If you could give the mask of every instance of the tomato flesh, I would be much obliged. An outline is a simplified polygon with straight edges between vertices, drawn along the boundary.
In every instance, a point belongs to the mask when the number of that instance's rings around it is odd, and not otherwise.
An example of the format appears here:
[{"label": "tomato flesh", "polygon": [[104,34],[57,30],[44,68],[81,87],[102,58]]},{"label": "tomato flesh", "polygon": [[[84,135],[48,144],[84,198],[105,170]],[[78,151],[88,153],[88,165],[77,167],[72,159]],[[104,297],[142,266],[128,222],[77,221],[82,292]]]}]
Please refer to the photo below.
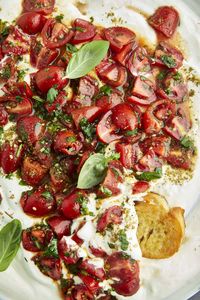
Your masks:
[{"label": "tomato flesh", "polygon": [[73,43],[71,44],[77,44],[89,41],[93,39],[96,33],[96,30],[94,25],[87,21],[82,19],[76,19],[73,24],[73,28],[75,32],[74,35],[74,36],[71,42]]},{"label": "tomato flesh", "polygon": [[23,3],[23,7],[25,11],[37,12],[43,14],[51,14],[53,10],[55,4],[55,0],[24,0]]},{"label": "tomato flesh", "polygon": [[46,20],[43,15],[33,12],[29,12],[22,14],[17,20],[17,24],[23,31],[24,32],[30,35],[33,35],[38,33],[41,32],[42,29]]}]

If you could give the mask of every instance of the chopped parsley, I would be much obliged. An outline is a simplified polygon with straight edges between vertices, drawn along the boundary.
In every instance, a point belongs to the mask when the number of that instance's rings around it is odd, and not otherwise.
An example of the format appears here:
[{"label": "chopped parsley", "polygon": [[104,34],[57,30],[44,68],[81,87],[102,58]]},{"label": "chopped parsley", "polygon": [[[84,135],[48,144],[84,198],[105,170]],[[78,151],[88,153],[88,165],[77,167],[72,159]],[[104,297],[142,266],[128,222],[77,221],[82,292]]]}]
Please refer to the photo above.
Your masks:
[{"label": "chopped parsley", "polygon": [[109,189],[103,186],[101,186],[100,189],[103,194],[108,197],[112,196],[112,191]]},{"label": "chopped parsley", "polygon": [[183,138],[180,143],[181,143],[182,146],[186,148],[194,149],[195,148],[193,140],[190,138],[190,137],[187,136],[183,137]]},{"label": "chopped parsley", "polygon": [[166,71],[159,71],[161,72],[157,75],[157,79],[162,81],[166,76]]},{"label": "chopped parsley", "polygon": [[76,136],[69,136],[71,137],[67,137],[66,141],[69,143],[73,143],[77,141],[77,140]]},{"label": "chopped parsley", "polygon": [[129,130],[125,132],[125,136],[133,136],[137,134],[138,130],[136,129],[134,130]]},{"label": "chopped parsley", "polygon": [[96,129],[93,124],[90,123],[86,118],[82,118],[79,124],[80,127],[85,137],[90,141],[92,140],[96,132]]},{"label": "chopped parsley", "polygon": [[58,253],[57,244],[57,239],[53,238],[55,239],[52,239],[48,246],[48,247],[44,253],[45,256],[48,256],[57,258],[59,257]]},{"label": "chopped parsley", "polygon": [[79,26],[75,26],[77,27],[73,27],[72,30],[82,32],[84,32],[84,28],[83,28]]},{"label": "chopped parsley", "polygon": [[126,251],[128,249],[129,243],[127,239],[127,237],[125,232],[122,228],[119,232],[119,240],[121,245],[121,249],[124,251]]},{"label": "chopped parsley", "polygon": [[69,53],[74,53],[78,51],[78,48],[75,46],[69,43],[67,43],[66,46],[66,51],[71,52]]},{"label": "chopped parsley", "polygon": [[110,96],[112,92],[112,88],[110,86],[106,85],[102,86],[100,89],[100,93],[102,93],[104,95]]},{"label": "chopped parsley", "polygon": [[53,197],[49,191],[44,191],[41,195],[48,201],[54,200],[53,199]]},{"label": "chopped parsley", "polygon": [[64,14],[60,14],[60,15],[55,16],[55,19],[59,22],[61,22],[63,20],[64,16]]},{"label": "chopped parsley", "polygon": [[182,77],[181,73],[177,72],[173,75],[173,79],[177,81],[179,81],[183,78]]},{"label": "chopped parsley", "polygon": [[177,64],[176,63],[175,59],[171,56],[167,55],[162,55],[161,57],[161,61],[169,68],[175,68]]},{"label": "chopped parsley", "polygon": [[49,90],[47,94],[47,102],[51,104],[53,103],[56,98],[58,94],[58,90],[54,89],[56,88],[53,88],[49,89]]},{"label": "chopped parsley", "polygon": [[19,81],[24,81],[24,78],[26,74],[26,71],[24,70],[18,70],[18,72],[17,76]]},{"label": "chopped parsley", "polygon": [[10,78],[11,76],[11,70],[9,65],[7,65],[2,69],[1,73],[0,77],[1,75],[1,78],[5,79],[5,80]]},{"label": "chopped parsley", "polygon": [[80,204],[81,208],[81,214],[84,215],[89,215],[93,216],[93,213],[89,211],[87,206],[88,202],[88,199],[81,194],[80,194],[77,199],[76,201]]}]

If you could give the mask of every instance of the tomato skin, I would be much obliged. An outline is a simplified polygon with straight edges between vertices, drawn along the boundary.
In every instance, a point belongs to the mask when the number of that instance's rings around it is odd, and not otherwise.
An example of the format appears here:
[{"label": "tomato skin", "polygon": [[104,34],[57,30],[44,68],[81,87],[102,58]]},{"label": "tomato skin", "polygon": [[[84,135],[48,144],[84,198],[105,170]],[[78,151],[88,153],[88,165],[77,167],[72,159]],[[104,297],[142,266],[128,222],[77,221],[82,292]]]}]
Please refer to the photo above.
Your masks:
[{"label": "tomato skin", "polygon": [[20,202],[21,205],[24,212],[29,215],[36,217],[42,217],[47,215],[54,211],[56,207],[56,203],[54,198],[53,195],[48,192],[49,194],[48,200],[43,194],[46,192],[45,187],[41,186],[39,188],[34,191],[29,195],[29,193],[28,192],[24,192],[21,197]]},{"label": "tomato skin", "polygon": [[26,12],[28,13],[23,13],[17,20],[17,24],[26,34],[33,35],[38,33],[41,32],[46,20],[43,15],[40,14],[35,12]]},{"label": "tomato skin", "polygon": [[144,193],[150,186],[148,182],[144,181],[138,181],[136,182],[135,182],[132,188],[132,192],[133,194]]},{"label": "tomato skin", "polygon": [[116,146],[116,150],[119,154],[120,152],[120,160],[123,166],[128,169],[132,169],[137,161],[140,153],[140,151],[138,143],[133,144],[127,143],[117,143]]},{"label": "tomato skin", "polygon": [[94,295],[97,294],[97,293],[100,288],[99,284],[93,277],[88,275],[84,275],[80,273],[79,275],[78,273],[78,275],[83,282],[91,293]]},{"label": "tomato skin", "polygon": [[139,288],[139,266],[137,262],[129,258],[125,257],[123,252],[115,252],[109,256],[106,261],[107,267],[108,265],[108,270],[107,275],[112,278],[114,279],[114,284],[113,282],[112,286],[118,294],[125,296],[131,296],[137,292]]},{"label": "tomato skin", "polygon": [[23,3],[23,9],[26,11],[35,12],[47,15],[47,14],[51,14],[54,8],[55,2],[55,0],[24,0]]},{"label": "tomato skin", "polygon": [[[76,101],[80,102],[82,106],[91,106],[92,104],[92,98],[96,95],[97,95],[99,89],[98,88],[98,83],[96,79],[88,75],[83,77],[82,77],[79,82],[78,95],[78,97],[76,97]],[[79,99],[80,97],[80,101]]]},{"label": "tomato skin", "polygon": [[20,29],[16,27],[12,27],[8,36],[3,42],[2,46],[2,50],[3,54],[23,55],[24,54],[28,53],[30,46],[30,37],[24,34],[23,33]]},{"label": "tomato skin", "polygon": [[92,122],[100,115],[102,110],[99,107],[95,106],[86,106],[81,108],[75,109],[73,109],[71,113],[73,120],[77,128],[78,130],[79,128],[79,124],[82,119],[85,118],[90,122]]},{"label": "tomato skin", "polygon": [[19,168],[24,154],[24,150],[25,150],[23,145],[16,141],[15,140],[13,144],[11,144],[7,141],[6,141],[1,145],[0,154],[0,164],[5,174],[7,174],[11,173],[15,171]]},{"label": "tomato skin", "polygon": [[148,54],[145,48],[139,47],[137,47],[132,53],[128,59],[126,65],[129,70],[133,76],[146,75],[151,69],[151,67],[149,59]]},{"label": "tomato skin", "polygon": [[26,116],[19,119],[17,123],[17,132],[20,137],[23,140],[21,141],[27,142],[32,145],[36,143],[43,135],[45,131],[45,124],[43,120],[38,117],[34,115],[32,116]]},{"label": "tomato skin", "polygon": [[77,44],[85,42],[87,42],[93,39],[96,33],[96,29],[94,25],[87,21],[82,19],[75,19],[74,23],[73,24],[73,28],[76,29],[76,27],[80,28],[84,31],[76,30],[75,31],[74,36],[71,42],[73,44]]},{"label": "tomato skin", "polygon": [[[75,155],[80,151],[82,147],[82,143],[78,140],[76,135],[72,131],[66,130],[62,130],[64,131],[60,131],[56,136],[54,142],[54,150],[68,155]],[[73,139],[72,141],[70,140]]]},{"label": "tomato skin", "polygon": [[56,21],[57,20],[53,18],[49,18],[46,22],[42,30],[41,34],[43,41],[44,44],[47,48],[52,49],[61,47],[69,42],[71,38],[72,38],[74,34],[73,31],[68,28],[63,24]]},{"label": "tomato skin", "polygon": [[121,224],[122,222],[122,208],[119,206],[116,205],[111,207],[107,209],[106,209],[99,219],[97,223],[97,231],[102,232],[106,229],[107,226],[114,223],[115,224]]},{"label": "tomato skin", "polygon": [[23,246],[27,251],[36,252],[40,251],[46,248],[52,239],[53,237],[53,233],[51,229],[50,229],[46,226],[39,225],[35,225],[31,227],[26,229],[27,230],[23,230],[22,237],[22,244]]},{"label": "tomato skin", "polygon": [[7,124],[8,122],[8,115],[7,111],[6,111],[4,106],[0,104],[0,126],[3,126]]},{"label": "tomato skin", "polygon": [[64,236],[62,235],[70,235],[70,230],[71,222],[68,220],[67,220],[60,216],[53,216],[47,219],[47,221],[48,225],[52,228],[53,232],[57,235],[58,239],[60,239]]},{"label": "tomato skin", "polygon": [[48,168],[44,165],[40,164],[42,163],[36,160],[32,159],[33,158],[27,156],[24,160],[22,164],[21,170],[22,174],[22,178],[28,185],[35,186],[39,185],[47,173],[48,172]]},{"label": "tomato skin", "polygon": [[134,111],[129,104],[122,103],[115,106],[112,110],[112,121],[118,129],[125,130],[134,130],[137,128],[138,122],[137,117]]},{"label": "tomato skin", "polygon": [[116,27],[112,27],[104,29],[104,34],[106,39],[110,42],[110,46],[113,51],[118,52],[126,45],[130,43],[134,40],[136,35],[135,34],[134,32],[127,28],[118,26],[114,26]]},{"label": "tomato skin", "polygon": [[132,42],[126,45],[114,56],[114,60],[118,62],[124,66],[127,66],[127,63],[131,55],[133,55],[133,52],[137,49],[138,45],[139,44],[135,41],[133,42]]},{"label": "tomato skin", "polygon": [[8,101],[5,106],[6,109],[9,114],[26,115],[28,115],[32,113],[32,103],[29,99],[21,97],[20,101],[16,101],[16,99],[14,96],[13,99],[15,101]]},{"label": "tomato skin", "polygon": [[38,267],[43,274],[53,279],[54,280],[58,280],[61,278],[62,274],[61,263],[59,258],[56,258],[47,256],[40,254],[36,254],[32,259],[34,262]]},{"label": "tomato skin", "polygon": [[72,193],[65,197],[62,202],[60,209],[61,213],[69,220],[71,220],[75,219],[81,215],[80,209],[80,205],[78,201],[77,201],[79,197],[80,196],[78,192],[72,192]]},{"label": "tomato skin", "polygon": [[155,30],[160,32],[168,38],[172,37],[172,36],[176,30],[176,29],[180,22],[179,14],[178,13],[174,7],[166,6],[160,6],[149,19],[148,21],[149,23]]},{"label": "tomato skin", "polygon": [[103,268],[101,268],[97,267],[90,263],[89,263],[87,259],[86,259],[82,261],[80,265],[80,269],[85,271],[91,275],[96,277],[101,280],[104,280],[105,278],[105,272]]}]

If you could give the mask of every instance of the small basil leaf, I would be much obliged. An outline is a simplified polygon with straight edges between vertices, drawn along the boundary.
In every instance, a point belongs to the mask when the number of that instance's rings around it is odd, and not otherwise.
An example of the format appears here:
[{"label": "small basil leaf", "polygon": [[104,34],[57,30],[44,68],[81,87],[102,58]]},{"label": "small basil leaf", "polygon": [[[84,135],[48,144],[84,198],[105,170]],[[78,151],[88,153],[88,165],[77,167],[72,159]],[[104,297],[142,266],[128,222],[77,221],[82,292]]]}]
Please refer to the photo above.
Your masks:
[{"label": "small basil leaf", "polygon": [[136,174],[135,177],[139,180],[152,181],[150,180],[158,179],[162,177],[162,169],[158,168],[153,172],[144,172],[140,174]]},{"label": "small basil leaf", "polygon": [[78,178],[78,182],[77,187],[82,189],[86,189],[91,188],[97,185],[102,182],[106,174],[107,168],[107,162],[103,154],[99,153],[95,153],[88,158],[84,164],[81,170]]},{"label": "small basil leaf", "polygon": [[20,220],[14,219],[3,227],[0,232],[0,272],[2,272],[6,270],[16,255],[20,245],[21,239],[22,228]]},{"label": "small basil leaf", "polygon": [[109,42],[105,41],[93,41],[84,45],[75,53],[73,55],[68,64],[66,72],[66,78],[73,79],[79,78],[85,75],[97,66],[106,55],[109,47]]}]

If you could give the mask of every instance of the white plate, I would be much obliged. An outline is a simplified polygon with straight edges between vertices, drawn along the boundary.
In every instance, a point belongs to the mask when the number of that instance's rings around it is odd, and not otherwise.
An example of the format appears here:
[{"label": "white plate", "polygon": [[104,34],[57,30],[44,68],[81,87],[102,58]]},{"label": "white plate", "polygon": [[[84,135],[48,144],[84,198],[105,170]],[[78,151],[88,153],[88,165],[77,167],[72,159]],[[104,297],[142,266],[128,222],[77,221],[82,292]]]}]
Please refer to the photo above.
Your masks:
[{"label": "white plate", "polygon": [[[161,181],[156,189],[162,192],[167,198],[171,206],[179,205],[185,208],[186,212],[186,238],[179,252],[171,258],[167,260],[143,260],[141,263],[141,278],[142,286],[137,295],[128,299],[139,300],[159,300],[163,299],[176,300],[186,300],[200,289],[200,189],[200,160],[198,159],[194,177],[191,181],[180,187],[176,187],[170,184],[166,184]],[[141,8],[148,13],[152,13],[157,6],[169,4],[177,7],[181,16],[181,25],[179,30],[185,41],[188,52],[187,64],[194,66],[200,74],[200,17],[196,14],[200,14],[200,1],[196,0],[153,0],[88,0],[91,15],[95,16],[95,21],[105,26],[112,24],[110,18],[106,18],[106,14],[110,9],[115,11],[115,15],[127,21],[126,25],[131,27],[141,34],[148,36],[148,39],[155,43],[155,33],[146,24],[142,16],[135,13],[131,10],[127,9],[127,5],[133,5]],[[1,300],[44,300],[42,299],[54,300],[59,299],[57,288],[50,279],[42,275],[30,260],[31,255],[27,252],[21,249],[18,254],[16,259],[6,272],[0,273],[0,296]],[[0,209],[13,212],[15,217],[23,220],[23,226],[28,228],[32,223],[32,219],[25,216],[22,212],[18,202],[22,188],[17,186],[16,182],[7,180],[0,178],[0,184],[2,188],[3,202]],[[20,0],[0,0],[0,15],[3,19],[12,20],[19,14],[21,9],[19,5]],[[72,18],[81,17],[81,13],[72,5],[70,0],[56,0],[62,8],[61,12],[65,14],[67,18]],[[193,99],[195,116],[200,120],[200,94],[199,91]],[[196,132],[200,137],[199,125],[195,123]],[[5,218],[0,221],[0,226],[10,220]],[[16,200],[9,200],[10,194],[14,194]],[[200,138],[196,145],[200,150]],[[24,256],[28,259],[28,263],[24,260]],[[103,1],[104,7],[101,6]]]}]

